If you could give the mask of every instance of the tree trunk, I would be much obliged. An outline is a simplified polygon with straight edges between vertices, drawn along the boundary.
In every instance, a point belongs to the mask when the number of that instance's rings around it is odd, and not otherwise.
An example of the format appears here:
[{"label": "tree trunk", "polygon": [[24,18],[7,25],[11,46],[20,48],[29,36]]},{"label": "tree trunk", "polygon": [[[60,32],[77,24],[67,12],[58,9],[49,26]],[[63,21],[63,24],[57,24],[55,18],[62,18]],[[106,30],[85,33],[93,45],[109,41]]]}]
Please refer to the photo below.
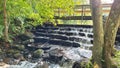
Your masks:
[{"label": "tree trunk", "polygon": [[113,60],[112,59],[112,55],[113,51],[112,53],[114,46],[114,44],[116,36],[117,31],[120,24],[120,19],[119,21],[120,17],[120,0],[115,0],[111,8],[111,10],[108,18],[106,23],[104,24],[106,24],[105,27],[105,31],[104,46],[104,50],[105,62],[105,66],[106,64],[105,68],[113,68],[114,64]]},{"label": "tree trunk", "polygon": [[101,63],[102,59],[102,49],[103,51],[102,47],[103,49],[104,39],[103,25],[102,20],[102,11],[101,0],[90,0],[92,12],[93,26],[94,39],[93,46],[94,44],[93,49],[93,54],[94,68],[102,68],[102,61]]},{"label": "tree trunk", "polygon": [[4,33],[5,45],[8,46],[8,39],[9,41],[8,33],[8,29],[7,18],[6,5],[6,0],[4,0],[4,10],[3,8],[4,14],[4,25],[5,29],[4,27]]}]

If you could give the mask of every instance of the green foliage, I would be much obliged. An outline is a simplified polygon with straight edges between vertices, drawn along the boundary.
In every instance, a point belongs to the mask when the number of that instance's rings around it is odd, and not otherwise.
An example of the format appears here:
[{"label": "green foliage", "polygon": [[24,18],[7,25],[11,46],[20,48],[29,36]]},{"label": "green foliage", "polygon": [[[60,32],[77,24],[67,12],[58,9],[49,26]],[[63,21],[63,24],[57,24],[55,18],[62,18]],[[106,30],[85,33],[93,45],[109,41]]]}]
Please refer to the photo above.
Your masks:
[{"label": "green foliage", "polygon": [[55,1],[51,0],[39,0],[35,1],[37,0],[34,0],[30,1],[31,6],[32,6],[34,11],[33,12],[33,13],[28,16],[36,21],[33,23],[32,24],[32,25],[36,25],[40,23],[41,25],[42,22],[49,21],[54,21],[53,19],[54,17],[54,13],[55,15],[54,11],[55,9],[60,8],[68,11],[68,13],[71,9],[72,7],[73,9],[72,5],[73,7],[73,3],[72,0],[53,0]]},{"label": "green foliage", "polygon": [[85,68],[93,68],[93,65],[91,61],[90,61],[86,64]]},{"label": "green foliage", "polygon": [[[17,35],[25,32],[25,28],[32,25],[33,26],[35,26],[44,23],[42,22],[50,21],[54,22],[54,10],[60,8],[65,10],[69,12],[70,12],[71,8],[73,8],[73,0],[7,0],[6,7],[7,5],[7,10],[6,8],[7,14],[7,21],[9,29],[9,33],[10,41],[12,40],[10,39]],[[3,1],[5,0],[0,0],[0,38],[5,36],[3,36],[4,24],[3,26],[4,22],[3,24],[4,19],[3,14]],[[26,17],[27,18],[34,20],[32,21],[25,22]]]},{"label": "green foliage", "polygon": [[3,21],[3,19],[2,8],[3,10],[2,5],[3,5],[2,0],[0,0],[0,39],[3,35],[3,31],[4,27],[2,23]]},{"label": "green foliage", "polygon": [[33,55],[35,55],[33,56],[37,58],[42,56],[44,52],[43,50],[39,49],[35,51],[34,51]]},{"label": "green foliage", "polygon": [[117,64],[118,68],[120,68],[120,51],[116,51],[114,59]]},{"label": "green foliage", "polygon": [[25,17],[27,18],[34,19],[34,22],[30,22],[31,24],[35,26],[36,25],[41,24],[46,21],[50,21],[52,20],[53,22],[54,14],[55,14],[54,11],[55,9],[60,8],[65,10],[69,12],[69,14],[72,7],[73,9],[73,0],[53,0],[55,1],[51,0],[18,0],[20,1],[16,0],[8,0],[7,3],[7,10],[9,21],[14,18],[18,17],[22,17],[26,18]]},{"label": "green foliage", "polygon": [[88,61],[84,61],[80,63],[80,66],[84,68],[93,68],[93,65],[91,61],[89,59]]},{"label": "green foliage", "polygon": [[3,31],[4,27],[3,25],[0,25],[0,39],[3,35]]}]

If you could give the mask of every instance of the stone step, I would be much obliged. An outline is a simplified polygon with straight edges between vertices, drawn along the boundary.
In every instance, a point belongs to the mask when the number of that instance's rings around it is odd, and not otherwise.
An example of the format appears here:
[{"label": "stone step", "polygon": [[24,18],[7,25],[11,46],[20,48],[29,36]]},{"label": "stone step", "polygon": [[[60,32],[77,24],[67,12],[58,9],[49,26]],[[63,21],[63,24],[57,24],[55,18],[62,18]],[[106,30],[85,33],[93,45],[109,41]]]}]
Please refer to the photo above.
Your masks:
[{"label": "stone step", "polygon": [[51,38],[56,39],[64,40],[68,40],[68,37],[67,36],[59,35],[51,35]]},{"label": "stone step", "polygon": [[47,32],[49,31],[41,29],[37,29],[36,32],[48,33]]},{"label": "stone step", "polygon": [[[45,33],[37,32],[35,33],[36,37],[49,37],[49,39],[53,39],[66,40],[78,42],[81,42],[82,40],[82,36],[78,36],[76,35],[70,36],[57,34],[51,34],[47,33],[49,34]],[[83,37],[85,37],[84,35]]]},{"label": "stone step", "polygon": [[47,37],[48,35],[48,34],[40,32],[35,32],[34,34],[37,38],[38,36]]},{"label": "stone step", "polygon": [[116,37],[116,41],[120,42],[120,35],[117,35]]},{"label": "stone step", "polygon": [[52,39],[40,37],[38,37],[34,38],[35,42],[33,43],[48,43],[54,45],[58,45],[71,47],[80,47],[80,44],[76,42],[66,41],[61,40],[57,39]]},{"label": "stone step", "polygon": [[90,44],[93,44],[93,40],[89,41],[92,43]]},{"label": "stone step", "polygon": [[70,27],[79,28],[81,27],[86,28],[93,28],[93,26],[91,25],[75,25],[63,24],[59,24],[56,26],[61,27]]},{"label": "stone step", "polygon": [[75,47],[80,47],[80,44],[76,42],[66,41],[61,40],[61,42],[60,42],[62,46]]},{"label": "stone step", "polygon": [[76,33],[70,32],[65,32],[65,35],[69,36],[73,36],[77,34]]},{"label": "stone step", "polygon": [[82,41],[82,38],[77,37],[73,36],[68,38],[70,39],[68,40],[78,42]]},{"label": "stone step", "polygon": [[85,36],[85,33],[79,33],[79,36],[83,36],[81,37]]},{"label": "stone step", "polygon": [[89,38],[93,38],[93,35],[91,34],[87,34],[88,39]]},{"label": "stone step", "polygon": [[58,30],[60,28],[56,27],[41,27],[39,28],[39,27],[35,29],[37,30],[41,29],[44,30],[50,30],[48,29],[54,30]]},{"label": "stone step", "polygon": [[117,34],[120,35],[120,28],[118,28]]},{"label": "stone step", "polygon": [[34,37],[36,38],[32,38],[34,39],[34,43],[45,43],[49,41],[49,38],[45,37]]},{"label": "stone step", "polygon": [[47,37],[54,39],[57,39],[66,40],[70,39],[68,37],[64,35],[54,34],[49,34],[37,32],[35,34],[36,36]]}]

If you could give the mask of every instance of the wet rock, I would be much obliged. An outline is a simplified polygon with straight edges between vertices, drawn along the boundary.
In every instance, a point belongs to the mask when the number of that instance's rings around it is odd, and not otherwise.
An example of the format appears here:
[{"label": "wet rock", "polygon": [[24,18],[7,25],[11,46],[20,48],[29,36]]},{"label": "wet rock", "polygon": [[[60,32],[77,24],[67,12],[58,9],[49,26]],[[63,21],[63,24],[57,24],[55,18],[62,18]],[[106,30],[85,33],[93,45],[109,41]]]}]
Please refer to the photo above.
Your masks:
[{"label": "wet rock", "polygon": [[22,54],[18,53],[17,53],[13,55],[15,59],[24,60],[25,60],[25,59]]},{"label": "wet rock", "polygon": [[0,51],[0,55],[4,53],[1,48]]},{"label": "wet rock", "polygon": [[47,52],[42,55],[44,56],[42,56],[44,61],[47,61],[49,58],[50,57],[48,52]]},{"label": "wet rock", "polygon": [[5,54],[4,56],[5,52],[1,49],[0,50],[0,63],[2,59],[3,60],[4,57],[5,59]]},{"label": "wet rock", "polygon": [[55,34],[56,32],[57,31],[49,30],[46,32],[50,34]]},{"label": "wet rock", "polygon": [[90,40],[91,44],[93,44],[93,40]]},{"label": "wet rock", "polygon": [[89,64],[89,68],[93,68],[93,65],[88,62],[90,62],[89,59],[85,58],[84,58],[80,61],[75,61],[72,67],[73,68],[86,68]]},{"label": "wet rock", "polygon": [[59,31],[58,34],[60,34],[64,35],[65,33],[61,31]]},{"label": "wet rock", "polygon": [[55,63],[59,63],[63,57],[62,50],[57,48],[49,51],[49,54],[50,58],[49,56],[50,61],[53,61]]},{"label": "wet rock", "polygon": [[79,35],[83,37],[84,36],[86,35],[83,33],[79,33]]},{"label": "wet rock", "polygon": [[22,56],[21,55],[20,53],[16,53],[15,55],[14,53],[14,58],[18,58],[17,59]]},{"label": "wet rock", "polygon": [[69,37],[69,39],[70,41],[74,41],[75,39],[75,37]]},{"label": "wet rock", "polygon": [[119,36],[120,34],[120,28],[119,26],[117,33]]},{"label": "wet rock", "polygon": [[54,39],[66,40],[68,40],[68,37],[67,36],[57,35],[52,35],[51,38]]},{"label": "wet rock", "polygon": [[69,32],[65,32],[65,34],[68,36],[72,36],[77,34],[70,32]]},{"label": "wet rock", "polygon": [[37,68],[49,68],[49,64],[45,62],[44,62]]},{"label": "wet rock", "polygon": [[74,68],[83,68],[80,66],[80,62],[74,62],[73,66],[71,67]]},{"label": "wet rock", "polygon": [[30,51],[27,49],[25,49],[22,54],[25,56],[27,56],[27,54],[29,54],[31,50]]},{"label": "wet rock", "polygon": [[52,64],[48,67],[51,68],[61,68],[59,64]]},{"label": "wet rock", "polygon": [[[8,63],[12,60],[14,59],[12,58],[5,58],[2,60],[6,63]],[[13,61],[12,62],[13,64]]]},{"label": "wet rock", "polygon": [[34,35],[30,32],[25,32],[27,33],[16,36],[16,40],[24,41],[30,39],[34,37]]},{"label": "wet rock", "polygon": [[35,31],[42,33],[47,33],[47,30],[46,30],[39,29]]},{"label": "wet rock", "polygon": [[71,28],[66,28],[66,31],[71,31],[73,29]]},{"label": "wet rock", "polygon": [[83,30],[81,29],[78,31],[83,32]]},{"label": "wet rock", "polygon": [[34,41],[34,39],[29,39],[24,41],[23,40],[22,44],[27,44],[35,42]]},{"label": "wet rock", "polygon": [[49,45],[47,46],[40,47],[40,49],[45,50],[49,50],[51,47]]},{"label": "wet rock", "polygon": [[79,43],[75,42],[73,42],[73,47],[80,47],[81,45]]},{"label": "wet rock", "polygon": [[68,41],[61,41],[61,45],[64,46],[68,46],[69,47],[73,46],[72,42]]},{"label": "wet rock", "polygon": [[36,36],[47,37],[47,34],[39,32],[35,32],[34,35]]},{"label": "wet rock", "polygon": [[87,50],[79,48],[70,48],[70,49],[62,51],[64,53],[64,57],[66,57],[66,58],[71,60],[74,61],[79,61],[83,59],[84,57],[90,59],[92,56],[92,51],[91,50]]},{"label": "wet rock", "polygon": [[93,35],[89,34],[86,36],[89,38],[93,38]]},{"label": "wet rock", "polygon": [[55,40],[51,39],[50,41],[49,39],[49,44],[57,45],[61,45],[61,40]]},{"label": "wet rock", "polygon": [[117,35],[116,37],[116,41],[119,41],[120,43],[120,35]]},{"label": "wet rock", "polygon": [[82,41],[82,38],[76,37],[69,37],[69,40],[72,41],[78,42]]},{"label": "wet rock", "polygon": [[42,49],[39,49],[35,51],[34,50],[33,57],[38,58],[42,56],[44,52]]},{"label": "wet rock", "polygon": [[48,40],[48,38],[44,37],[36,37],[34,38],[35,42],[33,43],[46,43]]},{"label": "wet rock", "polygon": [[25,48],[25,46],[23,45],[17,44],[13,44],[12,47],[14,49],[20,50],[24,50]]},{"label": "wet rock", "polygon": [[7,50],[6,55],[9,57],[13,57],[14,54],[19,53],[20,53],[20,51],[15,49],[9,49],[11,50]]},{"label": "wet rock", "polygon": [[49,55],[52,56],[58,56],[58,57],[62,56],[61,51],[63,50],[61,49],[55,48],[57,49],[50,50]]}]

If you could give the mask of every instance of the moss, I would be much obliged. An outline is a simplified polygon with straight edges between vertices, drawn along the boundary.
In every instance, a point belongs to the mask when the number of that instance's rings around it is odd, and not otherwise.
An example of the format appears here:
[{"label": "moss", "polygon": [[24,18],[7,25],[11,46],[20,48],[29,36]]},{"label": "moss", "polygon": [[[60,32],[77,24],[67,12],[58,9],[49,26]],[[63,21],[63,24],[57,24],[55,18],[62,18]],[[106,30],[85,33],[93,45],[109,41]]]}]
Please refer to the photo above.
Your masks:
[{"label": "moss", "polygon": [[13,57],[14,54],[19,53],[21,52],[19,50],[11,49],[6,52],[6,53],[8,57]]},{"label": "moss", "polygon": [[42,49],[39,49],[35,51],[34,52],[33,56],[37,58],[42,56],[44,52]]},{"label": "moss", "polygon": [[19,53],[17,53],[13,55],[15,59],[16,58],[17,59],[21,57],[21,54]]}]

